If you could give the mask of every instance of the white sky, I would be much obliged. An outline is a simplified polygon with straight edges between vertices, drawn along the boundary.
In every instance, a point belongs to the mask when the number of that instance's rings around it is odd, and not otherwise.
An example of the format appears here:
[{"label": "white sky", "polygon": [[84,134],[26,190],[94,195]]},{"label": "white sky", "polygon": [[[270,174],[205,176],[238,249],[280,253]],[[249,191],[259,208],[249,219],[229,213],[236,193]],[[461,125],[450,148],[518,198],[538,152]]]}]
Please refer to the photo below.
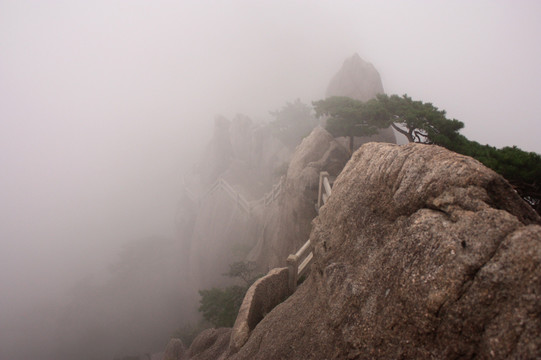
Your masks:
[{"label": "white sky", "polygon": [[463,132],[468,138],[496,146],[517,145],[525,150],[541,152],[540,132],[541,96],[541,1],[232,1],[92,1],[0,0],[0,292],[0,312],[13,305],[55,297],[79,275],[106,265],[122,242],[158,233],[172,236],[174,211],[182,167],[209,138],[209,131],[214,115],[220,113],[230,117],[239,111],[256,119],[268,119],[268,113],[297,98],[307,103],[322,98],[328,83],[345,59],[356,52],[380,71],[386,93],[408,94],[415,99],[430,101],[467,125]]}]

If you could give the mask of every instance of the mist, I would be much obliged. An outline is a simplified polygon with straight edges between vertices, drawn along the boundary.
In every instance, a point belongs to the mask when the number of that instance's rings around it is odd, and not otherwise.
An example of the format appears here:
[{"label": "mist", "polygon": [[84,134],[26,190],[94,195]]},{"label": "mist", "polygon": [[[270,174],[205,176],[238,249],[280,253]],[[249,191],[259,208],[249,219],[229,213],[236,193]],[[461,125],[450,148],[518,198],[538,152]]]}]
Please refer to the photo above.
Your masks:
[{"label": "mist", "polygon": [[[379,69],[387,94],[405,94],[447,110],[448,117],[465,122],[464,135],[473,140],[499,147],[516,145],[525,150],[540,153],[541,107],[541,24],[537,19],[541,6],[537,1],[454,1],[363,2],[343,1],[113,1],[0,1],[0,291],[0,358],[23,359],[36,358],[73,358],[69,348],[80,342],[74,336],[91,328],[96,314],[111,315],[97,305],[108,306],[107,287],[120,281],[110,267],[122,262],[126,248],[153,239],[171,243],[180,238],[174,227],[181,180],[198,159],[211,133],[213,119],[218,113],[230,118],[239,112],[261,122],[270,121],[270,112],[297,98],[308,104],[323,97],[328,82],[346,58],[356,53]],[[58,321],[81,293],[89,298],[102,297],[78,333],[63,333]],[[129,349],[129,341],[118,337],[119,349],[109,348],[99,354],[114,354]],[[137,327],[158,327],[143,314]],[[156,250],[156,264],[174,261]],[[182,301],[179,291],[167,299],[154,301]],[[46,327],[55,325],[60,331],[52,337]],[[174,320],[180,324],[185,313],[180,309]],[[77,358],[93,358],[93,354],[78,353]],[[175,278],[162,279],[172,288]],[[87,344],[79,349],[89,349],[98,344]]]}]

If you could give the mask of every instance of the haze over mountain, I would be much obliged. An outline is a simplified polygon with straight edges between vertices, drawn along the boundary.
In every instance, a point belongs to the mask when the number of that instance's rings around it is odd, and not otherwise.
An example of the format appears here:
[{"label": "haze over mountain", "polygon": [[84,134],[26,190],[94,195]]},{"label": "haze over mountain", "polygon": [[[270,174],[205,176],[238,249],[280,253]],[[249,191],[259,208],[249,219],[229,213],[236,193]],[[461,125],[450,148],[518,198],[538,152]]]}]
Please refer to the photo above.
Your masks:
[{"label": "haze over mountain", "polygon": [[[197,158],[210,134],[215,114],[232,117],[240,111],[258,121],[269,121],[270,112],[297,98],[306,103],[324,97],[326,85],[346,57],[356,53],[377,67],[387,93],[407,93],[415,99],[432,102],[466,124],[463,133],[471,139],[496,146],[517,145],[527,151],[541,152],[540,134],[541,92],[541,25],[537,19],[541,6],[538,2],[486,1],[451,3],[440,1],[377,2],[319,1],[256,2],[168,1],[25,1],[4,0],[0,2],[0,253],[0,333],[11,335],[0,338],[0,348],[5,348],[7,339],[15,346],[26,339],[21,334],[39,334],[43,329],[33,324],[38,315],[56,316],[48,310],[70,301],[69,289],[86,277],[95,277],[98,282],[109,278],[108,266],[117,260],[123,244],[154,236],[177,238],[174,221],[182,176]],[[22,331],[14,333],[14,320]]]}]

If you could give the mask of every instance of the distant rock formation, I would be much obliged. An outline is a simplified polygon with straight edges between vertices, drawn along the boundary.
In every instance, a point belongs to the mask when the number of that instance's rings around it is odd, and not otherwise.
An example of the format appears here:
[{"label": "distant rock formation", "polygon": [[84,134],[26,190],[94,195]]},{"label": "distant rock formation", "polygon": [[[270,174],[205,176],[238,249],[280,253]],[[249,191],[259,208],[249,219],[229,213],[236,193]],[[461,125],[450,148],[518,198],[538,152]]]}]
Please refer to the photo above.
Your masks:
[{"label": "distant rock formation", "polygon": [[226,193],[222,191],[216,191],[204,198],[199,206],[190,243],[189,254],[189,264],[192,283],[200,289],[223,286],[231,282],[231,279],[222,275],[228,271],[229,265],[236,261],[242,261],[248,252],[254,245],[257,238],[258,222],[254,217],[247,213]]},{"label": "distant rock formation", "polygon": [[[326,97],[339,96],[343,96],[348,97],[362,101],[367,101],[373,98],[378,94],[383,94],[384,90],[380,76],[378,72],[372,64],[361,59],[358,54],[354,54],[353,56],[345,60],[341,68],[338,72],[332,79],[327,88]],[[380,130],[377,134],[370,136],[356,138],[354,148],[356,149],[365,143],[373,141],[380,142],[396,143],[396,138],[391,127]],[[347,140],[343,138],[344,145],[346,146]]]},{"label": "distant rock formation", "polygon": [[316,219],[310,238],[314,247],[314,263],[308,278],[291,297],[271,311],[254,329],[245,345],[229,359],[397,359],[507,358],[532,359],[541,358],[541,219],[516,193],[504,179],[478,162],[436,146],[413,144],[402,146],[378,143],[363,145],[353,156],[335,182],[332,195]]},{"label": "distant rock formation", "polygon": [[331,134],[321,127],[317,127],[302,142],[297,148],[290,163],[285,180],[285,188],[280,194],[278,199],[266,208],[262,217],[264,222],[257,243],[248,256],[249,260],[255,261],[265,270],[276,267],[285,266],[287,255],[296,252],[309,237],[312,221],[317,214],[315,207],[317,200],[320,171],[327,171],[332,176],[337,176],[345,165],[349,158],[348,150],[335,140]]},{"label": "distant rock formation", "polygon": [[230,130],[231,122],[223,116],[217,116],[214,122],[213,135],[207,147],[207,149],[201,162],[205,166],[201,166],[200,171],[200,178],[207,186],[213,183],[221,173],[225,171],[229,166],[233,158],[233,148],[229,131]]},{"label": "distant rock formation", "polygon": [[[262,126],[255,125],[247,116],[238,115],[231,120],[221,117],[216,118],[213,136],[195,173],[186,180],[182,201],[178,209],[177,226],[182,237],[186,239],[184,252],[188,254],[191,283],[198,289],[227,285],[232,280],[222,275],[228,271],[228,265],[236,261],[242,261],[257,242],[262,218],[241,208],[235,198],[237,196],[250,200],[256,200],[262,197],[280,177],[275,170],[291,159],[291,151]],[[236,195],[225,193],[221,191],[209,192],[210,187],[219,179],[225,179]]]},{"label": "distant rock formation", "polygon": [[271,129],[266,126],[254,123],[250,118],[244,115],[238,114],[231,120],[221,116],[217,116],[214,123],[213,135],[195,171],[196,182],[187,185],[195,191],[204,191],[215,181],[220,177],[225,179],[239,191],[247,197],[257,198],[270,189],[273,183],[280,178],[275,171],[290,160],[292,151],[273,135]]},{"label": "distant rock formation", "polygon": [[337,96],[344,96],[356,99],[364,102],[374,98],[378,94],[384,93],[382,82],[379,74],[375,67],[370,63],[363,60],[358,54],[354,54],[353,56],[345,60],[341,68],[338,72],[332,79],[329,84],[326,91],[326,97]]}]

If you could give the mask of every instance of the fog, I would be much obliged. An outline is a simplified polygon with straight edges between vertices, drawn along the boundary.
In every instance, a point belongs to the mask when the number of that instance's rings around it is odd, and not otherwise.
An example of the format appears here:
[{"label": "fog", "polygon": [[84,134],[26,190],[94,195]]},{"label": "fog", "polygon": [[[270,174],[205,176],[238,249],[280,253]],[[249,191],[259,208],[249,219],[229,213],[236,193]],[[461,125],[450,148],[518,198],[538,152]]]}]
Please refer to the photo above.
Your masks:
[{"label": "fog", "polygon": [[[541,3],[534,1],[395,1],[101,1],[0,1],[0,341],[0,358],[27,359],[59,348],[46,340],[40,341],[50,323],[72,302],[77,284],[111,284],[109,266],[121,262],[124,246],[155,237],[171,242],[178,238],[174,222],[181,181],[209,139],[214,116],[242,113],[257,121],[269,121],[270,112],[297,98],[306,103],[323,98],[329,80],[347,57],[355,53],[376,66],[388,94],[403,94],[432,103],[466,124],[462,133],[471,139],[498,147],[516,145],[525,150],[541,153],[540,131],[541,61]],[[71,341],[60,332],[55,341]],[[91,354],[79,354],[78,358],[92,358]]]}]

